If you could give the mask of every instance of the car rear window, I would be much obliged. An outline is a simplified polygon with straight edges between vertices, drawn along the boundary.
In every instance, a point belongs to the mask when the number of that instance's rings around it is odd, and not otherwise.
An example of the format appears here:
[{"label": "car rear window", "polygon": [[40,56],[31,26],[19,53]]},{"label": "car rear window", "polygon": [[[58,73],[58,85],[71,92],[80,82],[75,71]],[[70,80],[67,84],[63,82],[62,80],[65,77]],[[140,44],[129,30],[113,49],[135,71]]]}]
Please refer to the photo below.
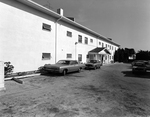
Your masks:
[{"label": "car rear window", "polygon": [[91,63],[97,63],[97,61],[95,60],[90,60]]},{"label": "car rear window", "polygon": [[56,63],[63,64],[69,65],[70,63],[70,61],[65,60],[61,60]]}]

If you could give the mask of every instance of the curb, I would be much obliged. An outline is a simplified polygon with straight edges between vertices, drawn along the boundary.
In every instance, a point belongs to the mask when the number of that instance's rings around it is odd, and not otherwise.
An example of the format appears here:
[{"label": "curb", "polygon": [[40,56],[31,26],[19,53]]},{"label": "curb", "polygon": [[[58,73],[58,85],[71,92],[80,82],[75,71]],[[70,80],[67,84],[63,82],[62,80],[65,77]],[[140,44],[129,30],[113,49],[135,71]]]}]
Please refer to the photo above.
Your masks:
[{"label": "curb", "polygon": [[3,79],[6,80],[4,81],[11,80],[14,78],[18,79],[30,77],[37,76],[41,74],[39,72],[38,74],[34,74],[22,76],[11,77]]}]

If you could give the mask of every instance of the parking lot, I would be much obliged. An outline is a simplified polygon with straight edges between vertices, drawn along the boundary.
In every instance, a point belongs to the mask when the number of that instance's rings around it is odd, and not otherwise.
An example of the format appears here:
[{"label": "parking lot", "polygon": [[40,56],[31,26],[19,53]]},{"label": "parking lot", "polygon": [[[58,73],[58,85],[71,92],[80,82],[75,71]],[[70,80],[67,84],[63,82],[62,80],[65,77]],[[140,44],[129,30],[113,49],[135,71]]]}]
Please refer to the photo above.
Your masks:
[{"label": "parking lot", "polygon": [[132,74],[131,66],[130,64],[116,63],[114,64],[106,65],[101,67],[101,69],[91,70],[83,70],[79,73],[71,73],[64,76],[53,74],[49,74],[19,79],[23,81],[23,85],[16,82],[11,80],[5,81],[6,91],[0,91],[0,116],[5,117],[146,117],[150,116],[150,71],[145,74]]}]

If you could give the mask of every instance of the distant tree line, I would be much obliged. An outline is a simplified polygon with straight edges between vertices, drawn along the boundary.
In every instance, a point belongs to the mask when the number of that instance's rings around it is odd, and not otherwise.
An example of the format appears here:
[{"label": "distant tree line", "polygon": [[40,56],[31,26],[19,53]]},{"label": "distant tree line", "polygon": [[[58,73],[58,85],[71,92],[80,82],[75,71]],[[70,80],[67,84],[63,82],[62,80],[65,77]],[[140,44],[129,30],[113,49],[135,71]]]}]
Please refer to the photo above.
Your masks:
[{"label": "distant tree line", "polygon": [[[150,51],[145,51],[141,50],[136,53],[135,52],[135,51],[132,47],[131,49],[127,48],[123,49],[124,48],[119,48],[119,49],[115,51],[114,58],[114,62],[130,62],[136,59],[137,60],[150,60]],[[128,59],[131,58],[133,59]],[[135,59],[134,57],[135,55]]]},{"label": "distant tree line", "polygon": [[135,55],[135,51],[132,47],[131,49],[129,48],[124,48],[126,49],[120,48],[119,49],[115,51],[114,58],[114,62],[130,62],[130,61],[129,57],[133,57]]},{"label": "distant tree line", "polygon": [[141,50],[137,52],[136,55],[136,59],[139,60],[150,60],[150,51],[145,51]]}]

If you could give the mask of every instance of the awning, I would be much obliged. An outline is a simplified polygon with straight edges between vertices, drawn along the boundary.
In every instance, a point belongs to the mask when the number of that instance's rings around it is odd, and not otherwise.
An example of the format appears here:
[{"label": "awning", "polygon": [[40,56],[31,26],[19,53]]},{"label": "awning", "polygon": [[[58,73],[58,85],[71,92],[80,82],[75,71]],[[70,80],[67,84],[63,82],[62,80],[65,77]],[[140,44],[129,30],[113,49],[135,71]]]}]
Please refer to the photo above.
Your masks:
[{"label": "awning", "polygon": [[101,54],[106,55],[107,54],[111,55],[111,54],[108,49],[104,48],[98,48],[98,47],[94,49],[90,51],[89,50],[89,54]]}]

